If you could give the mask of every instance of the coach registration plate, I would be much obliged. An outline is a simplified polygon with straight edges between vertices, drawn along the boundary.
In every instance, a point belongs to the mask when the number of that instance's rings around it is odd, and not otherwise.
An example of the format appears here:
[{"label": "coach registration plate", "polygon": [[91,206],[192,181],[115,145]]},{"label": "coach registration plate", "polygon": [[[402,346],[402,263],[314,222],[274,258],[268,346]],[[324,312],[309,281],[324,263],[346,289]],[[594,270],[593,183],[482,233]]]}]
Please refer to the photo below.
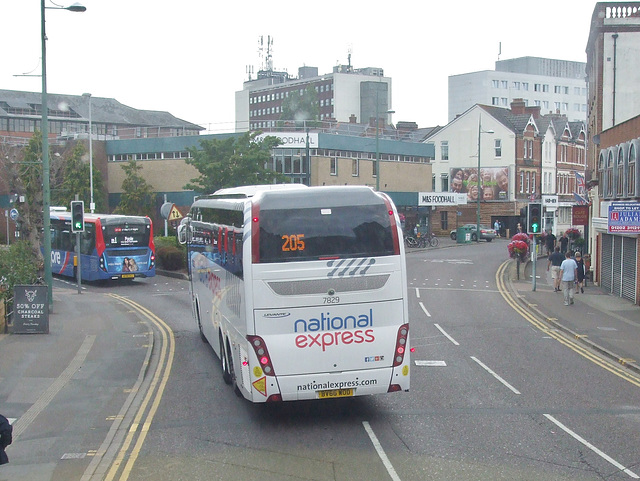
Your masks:
[{"label": "coach registration plate", "polygon": [[317,392],[319,399],[330,398],[346,397],[350,397],[354,395],[354,389],[335,389],[333,390],[325,390]]},{"label": "coach registration plate", "polygon": [[130,278],[134,278],[136,276],[133,274],[123,274],[122,273],[121,278],[126,279]]}]

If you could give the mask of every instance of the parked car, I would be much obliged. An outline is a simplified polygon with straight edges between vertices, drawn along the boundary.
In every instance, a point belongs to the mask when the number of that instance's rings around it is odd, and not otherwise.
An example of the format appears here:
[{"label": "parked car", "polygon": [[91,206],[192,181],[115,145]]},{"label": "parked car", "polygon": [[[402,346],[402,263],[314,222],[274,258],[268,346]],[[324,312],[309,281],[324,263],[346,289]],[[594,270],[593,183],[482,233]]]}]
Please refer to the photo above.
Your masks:
[{"label": "parked car", "polygon": [[[495,230],[487,226],[480,224],[480,239],[490,242],[498,236]],[[460,227],[471,229],[471,240],[476,242],[477,236],[477,224],[466,224]],[[450,236],[452,240],[457,240],[457,229],[455,229],[450,232]]]}]

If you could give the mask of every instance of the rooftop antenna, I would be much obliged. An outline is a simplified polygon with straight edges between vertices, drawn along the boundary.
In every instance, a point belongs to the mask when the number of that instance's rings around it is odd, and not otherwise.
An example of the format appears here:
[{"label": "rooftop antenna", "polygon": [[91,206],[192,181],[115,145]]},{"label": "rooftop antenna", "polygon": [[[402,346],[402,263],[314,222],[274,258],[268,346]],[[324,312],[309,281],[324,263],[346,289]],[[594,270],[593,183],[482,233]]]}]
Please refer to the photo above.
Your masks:
[{"label": "rooftop antenna", "polygon": [[273,40],[269,34],[267,37],[266,47],[265,45],[264,36],[259,36],[259,44],[260,46],[258,51],[262,62],[260,69],[264,71],[272,71],[273,67],[272,50]]},{"label": "rooftop antenna", "polygon": [[501,42],[499,42],[498,60],[498,61],[500,60],[501,50]]},{"label": "rooftop antenna", "polygon": [[254,66],[250,65],[247,65],[246,68],[246,72],[248,76],[248,80],[251,81],[252,79],[252,75],[254,72]]}]

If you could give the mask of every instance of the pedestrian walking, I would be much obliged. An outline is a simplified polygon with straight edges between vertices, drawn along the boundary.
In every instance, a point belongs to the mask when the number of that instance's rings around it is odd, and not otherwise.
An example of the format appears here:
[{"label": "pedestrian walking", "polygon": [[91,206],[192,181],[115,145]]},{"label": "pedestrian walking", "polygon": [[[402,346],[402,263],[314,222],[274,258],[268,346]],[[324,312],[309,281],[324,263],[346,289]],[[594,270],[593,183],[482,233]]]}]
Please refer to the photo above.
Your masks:
[{"label": "pedestrian walking", "polygon": [[561,276],[560,272],[562,263],[564,260],[564,256],[560,252],[560,247],[556,246],[553,253],[549,256],[548,260],[547,271],[551,270],[552,277],[554,286],[554,292],[559,292],[561,284]]},{"label": "pedestrian walking", "polygon": [[497,219],[494,223],[494,230],[496,231],[496,235],[499,236],[500,236],[500,225],[498,220]]},{"label": "pedestrian walking", "polygon": [[554,251],[555,246],[556,242],[556,237],[552,234],[551,230],[548,230],[545,238],[545,242],[548,256],[549,255],[551,255]]},{"label": "pedestrian walking", "polygon": [[579,292],[584,294],[584,285],[586,273],[585,270],[585,264],[580,252],[575,252],[575,259],[577,266],[576,289],[576,294]]},{"label": "pedestrian walking", "polygon": [[0,414],[0,465],[9,463],[8,457],[4,449],[12,443],[12,427],[7,418]]},{"label": "pedestrian walking", "polygon": [[567,252],[568,244],[569,240],[565,232],[563,232],[563,233],[559,240],[561,249],[561,253],[564,254]]},{"label": "pedestrian walking", "polygon": [[575,260],[571,258],[571,255],[568,251],[565,255],[565,259],[561,265],[561,271],[562,283],[564,298],[564,305],[567,306],[574,303],[574,296],[575,284],[577,277],[577,272],[578,268]]}]

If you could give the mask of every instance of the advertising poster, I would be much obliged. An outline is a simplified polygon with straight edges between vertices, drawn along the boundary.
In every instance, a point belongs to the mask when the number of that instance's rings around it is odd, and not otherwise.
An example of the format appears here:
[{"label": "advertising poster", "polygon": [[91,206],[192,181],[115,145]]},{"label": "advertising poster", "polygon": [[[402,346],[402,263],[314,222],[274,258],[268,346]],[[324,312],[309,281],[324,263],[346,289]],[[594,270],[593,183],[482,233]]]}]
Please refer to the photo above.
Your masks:
[{"label": "advertising poster", "polygon": [[509,201],[509,176],[508,167],[488,167],[480,169],[480,182],[478,182],[478,168],[451,168],[449,172],[450,186],[450,192],[461,193],[465,193],[469,202],[476,202],[479,194],[481,200],[488,201]]},{"label": "advertising poster", "polygon": [[608,211],[608,233],[615,233],[636,234],[640,233],[640,203],[636,202],[612,202]]}]

